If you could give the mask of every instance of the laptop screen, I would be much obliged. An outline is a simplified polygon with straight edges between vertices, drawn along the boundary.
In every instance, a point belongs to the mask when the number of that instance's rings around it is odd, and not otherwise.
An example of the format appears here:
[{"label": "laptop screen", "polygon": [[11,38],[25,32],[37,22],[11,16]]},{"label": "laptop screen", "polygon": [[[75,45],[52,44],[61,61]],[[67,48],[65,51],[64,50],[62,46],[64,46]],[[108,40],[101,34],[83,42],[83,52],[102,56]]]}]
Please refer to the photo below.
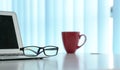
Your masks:
[{"label": "laptop screen", "polygon": [[0,49],[14,49],[18,48],[17,38],[16,37],[15,28],[13,22],[14,24],[13,19],[14,18],[10,15],[0,15]]}]

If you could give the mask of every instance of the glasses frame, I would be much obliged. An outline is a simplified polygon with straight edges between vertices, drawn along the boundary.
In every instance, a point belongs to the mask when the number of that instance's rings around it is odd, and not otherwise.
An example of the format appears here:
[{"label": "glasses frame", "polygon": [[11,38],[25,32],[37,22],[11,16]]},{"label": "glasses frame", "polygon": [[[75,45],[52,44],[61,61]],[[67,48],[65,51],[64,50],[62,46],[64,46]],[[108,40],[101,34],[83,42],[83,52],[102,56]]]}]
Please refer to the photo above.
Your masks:
[{"label": "glasses frame", "polygon": [[[23,47],[19,49],[24,52],[22,53],[27,56],[37,56],[43,52],[45,56],[56,56],[58,53],[58,49],[60,49],[56,46],[46,46],[42,47],[36,46],[25,46],[27,47]],[[52,55],[47,55],[45,52],[45,48],[48,47],[54,47],[55,50],[56,48],[56,54]],[[33,47],[38,48],[38,51],[37,52],[31,49],[27,49],[35,53],[37,55],[27,55],[25,54],[25,50],[23,50],[29,47]],[[42,50],[42,51],[39,50],[43,49]],[[52,50],[52,49],[51,48],[51,50]]]}]

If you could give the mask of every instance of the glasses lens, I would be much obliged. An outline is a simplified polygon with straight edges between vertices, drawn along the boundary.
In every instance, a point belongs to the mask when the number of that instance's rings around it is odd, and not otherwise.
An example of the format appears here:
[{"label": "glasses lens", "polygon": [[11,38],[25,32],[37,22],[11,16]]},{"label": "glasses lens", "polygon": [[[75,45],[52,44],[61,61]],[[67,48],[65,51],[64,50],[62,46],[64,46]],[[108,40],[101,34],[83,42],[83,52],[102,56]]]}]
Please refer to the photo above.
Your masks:
[{"label": "glasses lens", "polygon": [[58,52],[57,47],[48,46],[43,49],[46,51],[44,51],[47,56],[52,56],[57,55],[57,50]]},{"label": "glasses lens", "polygon": [[35,47],[31,47],[33,46],[24,48],[24,54],[28,56],[36,56],[37,54],[37,52],[39,48]]}]

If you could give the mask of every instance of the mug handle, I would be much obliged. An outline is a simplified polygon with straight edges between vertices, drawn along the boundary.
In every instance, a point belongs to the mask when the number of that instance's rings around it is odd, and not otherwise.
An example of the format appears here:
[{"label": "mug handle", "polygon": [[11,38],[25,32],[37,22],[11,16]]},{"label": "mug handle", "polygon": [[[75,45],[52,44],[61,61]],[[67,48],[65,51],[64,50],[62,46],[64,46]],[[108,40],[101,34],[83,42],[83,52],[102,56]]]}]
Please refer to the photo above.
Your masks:
[{"label": "mug handle", "polygon": [[78,47],[78,48],[82,47],[85,43],[87,39],[86,35],[85,34],[81,34],[80,36],[79,34],[79,39],[83,36],[85,38],[83,43],[79,46]]}]

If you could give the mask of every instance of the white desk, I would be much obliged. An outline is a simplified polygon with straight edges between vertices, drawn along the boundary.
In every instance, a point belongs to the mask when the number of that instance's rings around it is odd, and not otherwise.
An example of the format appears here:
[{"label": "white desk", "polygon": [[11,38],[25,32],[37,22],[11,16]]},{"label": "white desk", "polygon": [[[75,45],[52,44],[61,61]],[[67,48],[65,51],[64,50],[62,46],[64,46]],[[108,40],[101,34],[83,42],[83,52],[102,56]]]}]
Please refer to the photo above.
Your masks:
[{"label": "white desk", "polygon": [[100,55],[94,54],[95,55],[91,54],[81,54],[77,55],[73,54],[57,54],[59,55],[53,57],[37,60],[20,60],[16,61],[18,60],[12,61],[0,61],[0,70],[120,70],[120,55],[115,55],[114,54],[113,59],[111,55],[99,54]]}]

